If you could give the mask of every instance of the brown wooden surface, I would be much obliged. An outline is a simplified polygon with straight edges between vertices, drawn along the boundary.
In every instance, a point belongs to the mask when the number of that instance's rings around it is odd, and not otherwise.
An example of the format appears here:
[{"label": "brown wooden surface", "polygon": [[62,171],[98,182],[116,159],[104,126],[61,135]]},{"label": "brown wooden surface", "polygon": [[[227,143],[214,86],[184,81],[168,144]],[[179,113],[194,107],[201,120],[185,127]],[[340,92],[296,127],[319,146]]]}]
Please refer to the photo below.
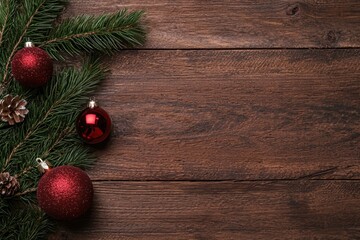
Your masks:
[{"label": "brown wooden surface", "polygon": [[356,0],[230,0],[175,0],[83,0],[71,0],[72,4],[67,15],[82,13],[91,13],[96,14],[114,11],[126,6],[130,9],[142,9],[146,11],[149,34],[149,40],[146,46],[148,48],[235,48],[302,48],[313,47],[317,48],[328,47],[360,47],[360,1]]},{"label": "brown wooden surface", "polygon": [[109,182],[95,182],[96,199],[94,211],[89,214],[90,217],[82,222],[64,226],[59,233],[65,239],[89,239],[93,240],[108,239],[224,239],[282,239],[282,237],[297,239],[356,239],[360,239],[360,208],[359,203],[360,183],[351,181],[298,181],[264,182],[258,182]]},{"label": "brown wooden surface", "polygon": [[65,224],[49,239],[111,239],[360,239],[360,61],[360,2],[356,0],[288,0],[198,1],[192,0],[170,1],[72,0],[66,16],[82,13],[98,13],[114,11],[126,6],[132,9],[145,9],[149,36],[148,43],[140,50],[127,50],[107,60],[112,72],[97,94],[100,103],[112,116],[114,124],[113,136],[107,146],[96,151],[99,157],[95,167],[89,171],[95,187],[95,200],[92,212],[76,223]]},{"label": "brown wooden surface", "polygon": [[169,180],[278,179],[294,179],[306,177],[360,179],[358,162],[360,154],[358,146],[360,134],[360,81],[359,50],[261,50],[155,51],[128,51],[113,59],[112,75],[104,84],[99,94],[99,99],[112,115],[115,122],[114,135],[106,149],[99,152],[98,167],[89,172],[95,180]]}]

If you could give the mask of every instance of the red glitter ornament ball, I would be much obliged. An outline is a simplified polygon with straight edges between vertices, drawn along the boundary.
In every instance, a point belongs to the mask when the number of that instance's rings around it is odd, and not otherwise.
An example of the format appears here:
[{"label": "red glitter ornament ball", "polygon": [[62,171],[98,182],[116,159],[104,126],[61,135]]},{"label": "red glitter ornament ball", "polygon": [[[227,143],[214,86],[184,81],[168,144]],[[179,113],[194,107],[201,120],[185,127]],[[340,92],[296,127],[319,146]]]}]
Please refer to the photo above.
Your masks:
[{"label": "red glitter ornament ball", "polygon": [[79,135],[86,143],[91,144],[98,144],[103,142],[108,139],[110,135],[112,126],[111,119],[107,112],[101,108],[96,105],[95,101],[91,100],[88,107],[80,114],[77,120],[76,125],[77,131]]},{"label": "red glitter ornament ball", "polygon": [[37,197],[40,208],[46,213],[56,219],[61,220],[70,220],[75,219],[83,215],[91,206],[93,198],[93,186],[91,180],[85,172],[79,168],[71,166],[62,166],[46,170],[45,173],[40,180],[38,184]]},{"label": "red glitter ornament ball", "polygon": [[53,71],[53,62],[48,53],[40,48],[34,46],[31,42],[27,42],[24,48],[18,51],[14,56],[11,63],[12,69],[12,73],[14,77],[22,86],[32,88],[40,87],[44,85],[51,79]]}]

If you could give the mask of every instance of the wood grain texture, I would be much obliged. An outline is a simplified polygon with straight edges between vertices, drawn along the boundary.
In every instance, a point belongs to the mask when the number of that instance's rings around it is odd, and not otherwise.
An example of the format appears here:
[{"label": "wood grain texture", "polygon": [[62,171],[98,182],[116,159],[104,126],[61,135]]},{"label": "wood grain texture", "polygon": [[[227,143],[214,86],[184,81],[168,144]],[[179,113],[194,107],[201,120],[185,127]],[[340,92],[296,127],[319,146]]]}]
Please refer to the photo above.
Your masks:
[{"label": "wood grain texture", "polygon": [[95,182],[95,189],[96,199],[90,220],[64,226],[52,240],[71,239],[105,240],[126,239],[276,239],[360,239],[360,182],[348,181],[285,181],[283,182],[146,182]]},{"label": "wood grain texture", "polygon": [[72,0],[67,17],[80,13],[89,13],[96,14],[118,10],[124,7],[131,9],[144,9],[146,13],[146,20],[149,31],[149,39],[146,48],[249,48],[297,48],[360,47],[360,2],[356,0],[341,1],[337,0],[216,0],[209,1],[185,0],[174,1],[170,0],[100,0]]},{"label": "wood grain texture", "polygon": [[307,178],[340,179],[359,179],[360,141],[360,67],[358,59],[360,50],[276,50],[224,51],[128,51],[109,61],[113,74],[104,84],[98,95],[99,100],[112,116],[114,123],[114,132],[113,137],[105,149],[98,151],[99,157],[95,167],[90,173],[94,180],[160,180],[289,179]]},{"label": "wood grain texture", "polygon": [[[100,105],[111,114],[114,124],[113,136],[107,144],[97,149],[98,161],[89,174],[94,181],[95,199],[93,211],[78,223],[64,224],[50,240],[175,239],[287,239],[309,240],[360,239],[360,60],[360,2],[356,0],[213,0],[209,1],[191,0],[172,1],[168,0],[72,0],[65,17],[86,13],[97,14],[119,10],[124,7],[145,10],[149,36],[147,44],[140,50],[129,50],[107,60],[113,74],[105,81],[97,95]],[[306,48],[333,48],[312,50]]]}]

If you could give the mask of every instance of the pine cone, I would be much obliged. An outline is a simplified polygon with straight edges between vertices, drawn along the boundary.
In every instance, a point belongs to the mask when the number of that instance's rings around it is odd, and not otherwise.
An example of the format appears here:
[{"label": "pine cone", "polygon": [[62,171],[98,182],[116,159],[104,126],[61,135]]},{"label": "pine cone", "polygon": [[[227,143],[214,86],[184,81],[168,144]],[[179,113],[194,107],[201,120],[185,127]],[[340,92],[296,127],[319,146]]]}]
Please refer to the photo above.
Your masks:
[{"label": "pine cone", "polygon": [[26,100],[22,99],[21,100],[19,96],[12,97],[11,95],[7,95],[1,100],[0,101],[0,116],[2,121],[7,122],[11,125],[24,121],[25,117],[25,115],[29,112],[26,108],[27,102]]},{"label": "pine cone", "polygon": [[16,178],[10,175],[9,172],[3,172],[5,173],[0,173],[0,195],[3,196],[10,196],[14,195],[15,192],[17,192],[20,186]]}]

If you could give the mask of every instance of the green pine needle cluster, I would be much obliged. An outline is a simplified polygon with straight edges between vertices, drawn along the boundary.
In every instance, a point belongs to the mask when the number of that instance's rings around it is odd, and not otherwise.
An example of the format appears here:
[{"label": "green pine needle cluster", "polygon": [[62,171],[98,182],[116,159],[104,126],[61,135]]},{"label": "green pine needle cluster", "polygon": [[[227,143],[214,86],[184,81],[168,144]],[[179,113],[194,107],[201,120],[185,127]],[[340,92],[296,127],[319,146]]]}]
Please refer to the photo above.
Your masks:
[{"label": "green pine needle cluster", "polygon": [[[14,197],[0,197],[0,240],[25,239],[44,239],[52,227],[52,221],[37,207],[35,194],[38,181],[41,176],[36,167],[35,159],[39,157],[50,161],[54,166],[67,165],[73,165],[84,168],[90,165],[94,159],[89,152],[88,148],[81,142],[75,131],[75,120],[90,95],[105,77],[107,71],[97,58],[83,56],[95,54],[112,54],[121,49],[135,47],[143,44],[145,40],[145,32],[141,24],[142,11],[131,12],[124,10],[115,13],[98,16],[80,16],[57,22],[67,3],[67,0],[0,0],[0,100],[7,94],[19,95],[30,103],[26,106],[30,111],[23,123],[12,126],[0,121],[0,172],[8,172],[12,175],[17,177],[20,184],[20,190]],[[11,72],[11,59],[18,50],[22,48],[27,38],[45,50],[54,60],[61,61],[68,56],[80,55],[84,62],[81,67],[58,67],[52,79],[46,86],[36,89],[27,89],[20,86],[13,78]]]},{"label": "green pine needle cluster", "polygon": [[115,51],[128,47],[132,47],[140,45],[144,42],[144,31],[139,24],[139,21],[144,12],[140,11],[128,13],[126,9],[114,14],[108,14],[96,17],[92,16],[79,16],[72,19],[68,19],[63,22],[49,34],[49,38],[43,43],[44,47],[51,56],[56,59],[63,59],[62,52],[65,52],[70,55],[79,54],[85,51],[89,53],[96,51],[108,54],[111,54]]}]

